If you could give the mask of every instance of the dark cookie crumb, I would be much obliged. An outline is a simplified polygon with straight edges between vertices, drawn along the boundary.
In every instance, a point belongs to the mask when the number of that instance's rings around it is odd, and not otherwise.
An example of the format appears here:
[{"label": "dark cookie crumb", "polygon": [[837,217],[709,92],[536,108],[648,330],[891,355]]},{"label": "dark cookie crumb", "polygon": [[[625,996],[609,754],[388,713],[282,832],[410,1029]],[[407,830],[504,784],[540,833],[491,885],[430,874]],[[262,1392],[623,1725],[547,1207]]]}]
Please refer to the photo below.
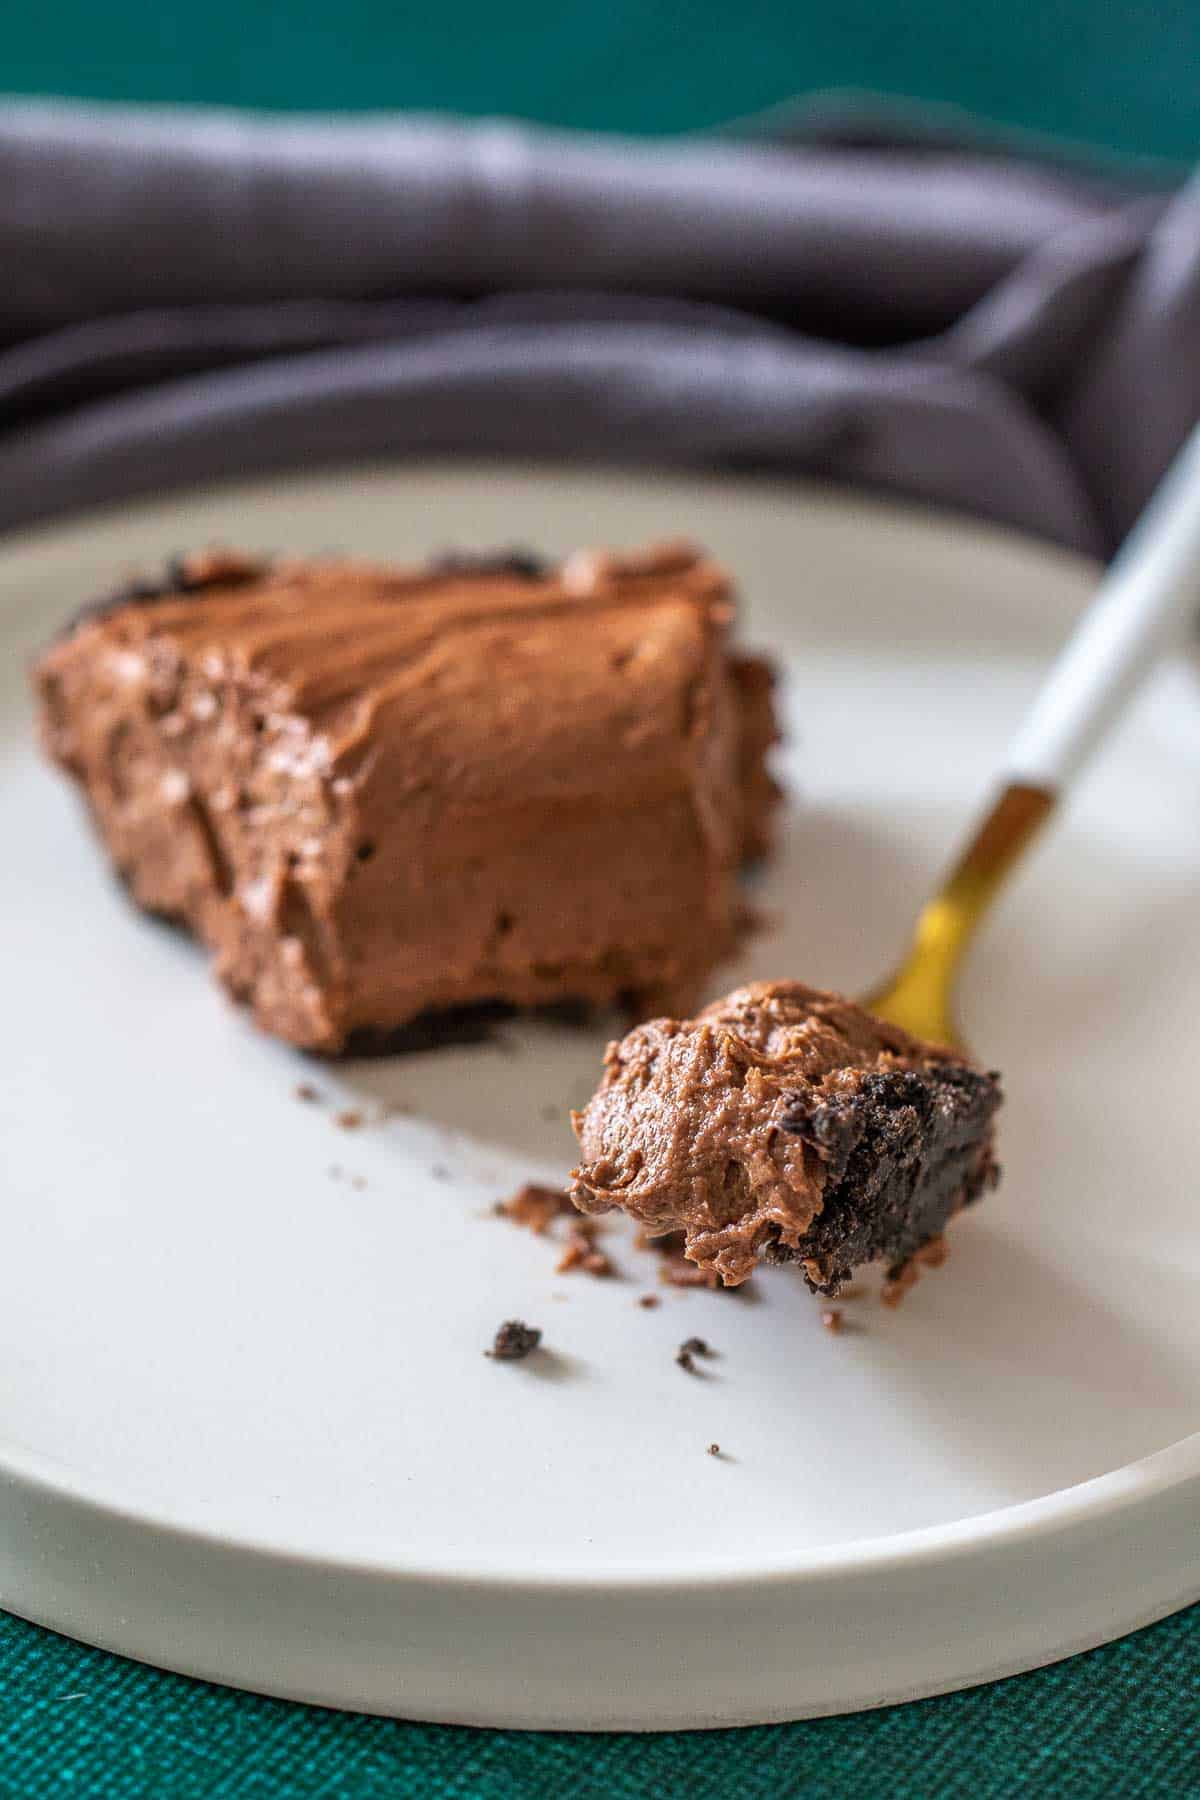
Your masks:
[{"label": "dark cookie crumb", "polygon": [[537,1349],[541,1342],[542,1334],[541,1329],[530,1326],[519,1320],[510,1320],[504,1322],[496,1332],[492,1348],[484,1354],[498,1360],[521,1360]]},{"label": "dark cookie crumb", "polygon": [[533,580],[541,579],[550,571],[551,565],[539,555],[520,545],[485,551],[445,550],[431,558],[428,565],[430,572],[436,575],[484,577],[510,575],[520,579]]},{"label": "dark cookie crumb", "polygon": [[322,1098],[321,1092],[309,1082],[303,1082],[294,1087],[294,1097],[299,1101],[311,1104],[319,1103]]},{"label": "dark cookie crumb", "polygon": [[923,1267],[936,1268],[944,1264],[948,1254],[948,1244],[944,1235],[937,1234],[918,1247],[907,1260],[888,1269],[880,1294],[881,1303],[894,1308],[901,1303],[905,1295],[916,1283]]},{"label": "dark cookie crumb", "polygon": [[646,1309],[652,1309],[656,1308],[661,1304],[660,1297],[654,1294],[646,1294],[639,1297],[637,1303],[639,1307]]},{"label": "dark cookie crumb", "polygon": [[346,1109],[335,1115],[334,1123],[342,1130],[355,1130],[360,1128],[364,1121],[362,1112],[357,1109]]},{"label": "dark cookie crumb", "polygon": [[719,1457],[721,1454],[721,1448],[718,1443],[714,1442],[708,1445],[707,1452],[711,1457]]},{"label": "dark cookie crumb", "polygon": [[208,587],[246,584],[260,578],[270,567],[270,558],[246,556],[237,553],[216,551],[170,558],[160,576],[133,578],[114,590],[86,603],[67,621],[60,635],[66,636],[85,624],[92,623],[128,606],[145,604],[183,593],[196,593]]},{"label": "dark cookie crumb", "polygon": [[684,1341],[680,1346],[676,1354],[675,1360],[678,1366],[690,1373],[698,1373],[694,1359],[698,1356],[709,1357],[715,1354],[706,1341],[701,1338],[693,1336]]}]

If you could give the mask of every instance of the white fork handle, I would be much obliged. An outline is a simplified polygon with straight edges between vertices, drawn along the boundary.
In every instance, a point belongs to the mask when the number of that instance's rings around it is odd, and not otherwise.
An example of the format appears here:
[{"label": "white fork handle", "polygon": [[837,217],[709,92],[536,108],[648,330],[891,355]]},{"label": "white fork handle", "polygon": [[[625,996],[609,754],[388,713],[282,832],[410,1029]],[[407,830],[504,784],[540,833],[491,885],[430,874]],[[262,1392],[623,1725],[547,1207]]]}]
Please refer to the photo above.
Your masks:
[{"label": "white fork handle", "polygon": [[1200,423],[1192,431],[1109,568],[1093,602],[1059,656],[1011,746],[1007,766],[1007,781],[1057,791],[1070,783],[1153,665],[1183,634],[1200,612]]}]

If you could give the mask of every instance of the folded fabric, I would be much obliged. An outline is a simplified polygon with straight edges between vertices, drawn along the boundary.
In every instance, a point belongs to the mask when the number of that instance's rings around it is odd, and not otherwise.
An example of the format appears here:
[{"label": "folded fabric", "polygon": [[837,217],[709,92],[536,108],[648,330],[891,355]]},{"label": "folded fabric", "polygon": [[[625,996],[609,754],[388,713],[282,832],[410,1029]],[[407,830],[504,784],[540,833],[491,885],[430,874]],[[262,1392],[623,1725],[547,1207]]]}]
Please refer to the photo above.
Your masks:
[{"label": "folded fabric", "polygon": [[0,111],[0,529],[160,487],[360,456],[457,452],[770,469],[856,483],[958,507],[1100,555],[1115,547],[1200,410],[1200,187],[1171,190],[944,142],[686,139],[664,144],[573,136],[503,123],[464,124],[417,118],[332,121],[12,101]]}]

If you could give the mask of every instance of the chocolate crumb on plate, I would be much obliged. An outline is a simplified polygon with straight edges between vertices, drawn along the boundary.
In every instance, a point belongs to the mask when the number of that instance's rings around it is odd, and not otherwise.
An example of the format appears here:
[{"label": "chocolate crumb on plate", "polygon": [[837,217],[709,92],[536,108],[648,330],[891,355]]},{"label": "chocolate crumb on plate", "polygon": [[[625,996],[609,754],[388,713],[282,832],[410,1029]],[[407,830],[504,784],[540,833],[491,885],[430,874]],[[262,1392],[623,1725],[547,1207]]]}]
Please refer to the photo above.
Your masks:
[{"label": "chocolate crumb on plate", "polygon": [[313,1104],[319,1103],[322,1098],[321,1092],[313,1084],[306,1082],[301,1082],[294,1089],[294,1098],[304,1103]]},{"label": "chocolate crumb on plate", "polygon": [[707,1453],[713,1457],[719,1457],[721,1454],[721,1448],[718,1443],[714,1442],[709,1444]]},{"label": "chocolate crumb on plate", "polygon": [[675,1360],[678,1366],[690,1373],[699,1373],[694,1360],[697,1356],[710,1358],[715,1353],[705,1340],[696,1336],[691,1336],[681,1344],[676,1354]]},{"label": "chocolate crumb on plate", "polygon": [[597,1277],[611,1276],[614,1272],[614,1266],[607,1254],[595,1248],[591,1235],[579,1231],[573,1231],[568,1239],[564,1252],[556,1267],[556,1272],[563,1273],[578,1269]]},{"label": "chocolate crumb on plate", "polygon": [[660,1297],[654,1294],[644,1294],[638,1298],[637,1303],[639,1307],[646,1309],[652,1309],[656,1308],[661,1304]]},{"label": "chocolate crumb on plate", "polygon": [[363,1113],[357,1109],[346,1109],[336,1113],[334,1121],[339,1128],[345,1130],[355,1130],[361,1127],[364,1121]]},{"label": "chocolate crumb on plate", "polygon": [[541,1344],[542,1333],[540,1328],[532,1327],[519,1320],[507,1320],[499,1327],[494,1338],[492,1348],[484,1354],[498,1360],[523,1360]]},{"label": "chocolate crumb on plate", "polygon": [[889,1268],[880,1292],[881,1303],[893,1308],[897,1307],[919,1278],[922,1267],[939,1268],[946,1262],[949,1247],[944,1234],[938,1234],[924,1243],[905,1261]]},{"label": "chocolate crumb on plate", "polygon": [[509,1200],[496,1202],[496,1215],[506,1217],[515,1223],[526,1227],[537,1235],[544,1235],[555,1218],[561,1215],[579,1217],[564,1192],[536,1183],[525,1183]]}]

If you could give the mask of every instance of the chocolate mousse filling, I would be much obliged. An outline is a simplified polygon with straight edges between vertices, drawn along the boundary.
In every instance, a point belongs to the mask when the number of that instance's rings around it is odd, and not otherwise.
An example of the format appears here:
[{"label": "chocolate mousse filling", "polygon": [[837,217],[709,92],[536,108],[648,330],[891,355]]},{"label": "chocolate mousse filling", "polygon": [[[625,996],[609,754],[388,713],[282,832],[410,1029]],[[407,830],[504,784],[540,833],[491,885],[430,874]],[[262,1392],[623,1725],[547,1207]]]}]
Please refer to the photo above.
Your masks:
[{"label": "chocolate mousse filling", "polygon": [[481,1009],[626,1002],[637,1015],[687,1007],[711,968],[735,948],[744,919],[737,874],[744,860],[765,850],[776,792],[764,760],[776,733],[768,665],[733,650],[734,595],[726,572],[690,544],[667,544],[633,554],[577,553],[556,566],[523,551],[444,555],[421,568],[399,568],[344,558],[266,560],[223,550],[185,558],[89,607],[44,653],[35,671],[46,748],[79,785],[110,857],[138,904],[182,923],[210,948],[218,977],[270,1033],[325,1053],[386,1041],[440,1017],[476,1020]]},{"label": "chocolate mousse filling", "polygon": [[654,1235],[682,1231],[686,1258],[731,1286],[746,1280],[760,1260],[798,1263],[811,1289],[833,1295],[855,1266],[879,1260],[895,1273],[940,1236],[950,1218],[995,1183],[994,1116],[1001,1100],[998,1078],[949,1049],[916,1040],[842,998],[794,983],[777,981],[741,988],[688,1021],[662,1017],[641,1025],[608,1049],[603,1083],[587,1107],[572,1118],[583,1154],[570,1193],[577,1207],[592,1214],[620,1207]]}]

